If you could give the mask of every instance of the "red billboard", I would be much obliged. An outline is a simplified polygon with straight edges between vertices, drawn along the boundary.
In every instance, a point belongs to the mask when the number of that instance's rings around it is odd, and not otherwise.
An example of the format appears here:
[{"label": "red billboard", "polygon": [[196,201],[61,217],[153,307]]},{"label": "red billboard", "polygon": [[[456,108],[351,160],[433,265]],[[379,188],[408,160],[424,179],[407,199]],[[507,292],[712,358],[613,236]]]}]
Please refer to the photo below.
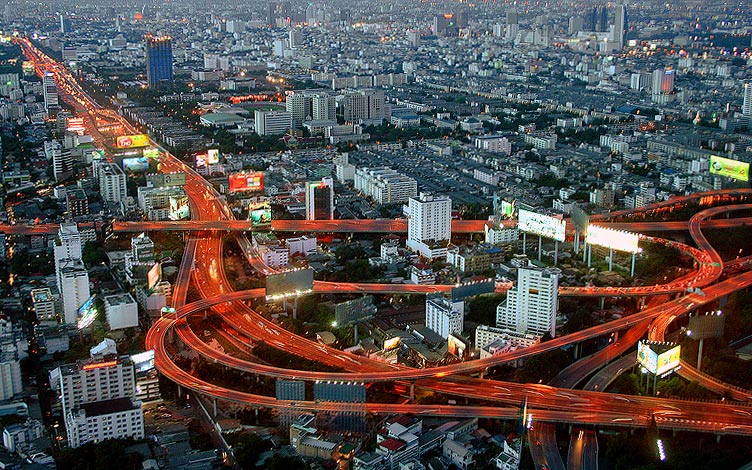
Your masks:
[{"label": "red billboard", "polygon": [[251,173],[237,173],[229,175],[228,179],[229,181],[229,192],[254,191],[259,191],[263,190],[264,172],[253,172]]}]

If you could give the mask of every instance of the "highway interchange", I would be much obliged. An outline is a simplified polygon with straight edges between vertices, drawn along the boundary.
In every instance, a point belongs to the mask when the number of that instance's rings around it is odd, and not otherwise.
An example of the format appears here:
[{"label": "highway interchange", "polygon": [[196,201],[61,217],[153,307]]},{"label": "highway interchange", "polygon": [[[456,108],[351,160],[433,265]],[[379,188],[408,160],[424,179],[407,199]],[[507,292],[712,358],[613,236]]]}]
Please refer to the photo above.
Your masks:
[{"label": "highway interchange", "polygon": [[[266,295],[263,289],[234,292],[224,270],[222,236],[230,229],[254,268],[264,275],[273,271],[256,256],[243,232],[249,229],[246,222],[234,221],[228,206],[212,186],[188,166],[162,149],[162,172],[185,171],[187,178],[185,189],[191,202],[192,222],[148,222],[116,225],[117,230],[133,231],[174,229],[190,231],[171,301],[178,312],[158,319],[147,334],[146,347],[155,351],[156,365],[160,372],[183,387],[218,399],[264,408],[285,408],[292,404],[269,397],[221,387],[187,373],[175,364],[171,352],[177,339],[211,361],[254,374],[273,377],[306,380],[343,380],[361,382],[398,382],[476,401],[479,405],[429,405],[381,403],[366,403],[366,409],[372,413],[409,413],[435,416],[516,418],[520,401],[525,397],[536,421],[609,426],[646,426],[653,418],[661,428],[712,432],[718,434],[752,435],[752,394],[709,377],[683,363],[678,372],[712,390],[730,393],[734,401],[704,403],[701,407],[692,401],[612,394],[538,384],[522,384],[484,379],[472,376],[494,366],[616,332],[623,332],[620,340],[560,377],[560,385],[573,386],[567,375],[581,376],[629,351],[646,332],[650,339],[662,340],[669,325],[687,313],[752,284],[752,272],[745,263],[736,263],[737,272],[720,281],[725,265],[702,233],[703,226],[722,228],[752,224],[752,218],[712,219],[725,212],[751,209],[752,189],[694,194],[634,211],[616,212],[590,219],[595,223],[642,232],[687,230],[698,248],[657,238],[643,237],[644,243],[667,243],[695,258],[695,271],[666,285],[635,287],[562,287],[561,296],[607,297],[661,297],[663,301],[650,304],[638,313],[552,340],[521,351],[430,369],[413,369],[356,356],[312,342],[287,331],[251,309],[245,301]],[[285,369],[244,361],[209,348],[189,327],[186,318],[212,309],[244,340],[264,341],[277,348],[342,369],[338,374]],[[108,120],[120,119],[123,129],[133,129],[127,122],[95,103],[62,66],[40,52],[26,39],[16,39],[28,57],[35,62],[38,72],[52,71],[62,88],[61,96],[91,116],[104,115]],[[283,231],[406,232],[405,221],[332,221],[325,224],[300,221],[276,221],[273,229]],[[444,291],[452,286],[425,286],[327,283],[317,282],[313,291],[324,294],[369,292],[386,293]],[[657,215],[689,202],[705,207],[687,222],[649,222],[641,219]],[[454,233],[482,233],[484,221],[454,222]],[[41,233],[52,228],[43,226],[4,226],[5,233]],[[331,409],[332,405],[306,401],[294,404],[299,410]],[[203,299],[186,303],[191,281]],[[689,288],[701,288],[704,295],[685,292]]]}]

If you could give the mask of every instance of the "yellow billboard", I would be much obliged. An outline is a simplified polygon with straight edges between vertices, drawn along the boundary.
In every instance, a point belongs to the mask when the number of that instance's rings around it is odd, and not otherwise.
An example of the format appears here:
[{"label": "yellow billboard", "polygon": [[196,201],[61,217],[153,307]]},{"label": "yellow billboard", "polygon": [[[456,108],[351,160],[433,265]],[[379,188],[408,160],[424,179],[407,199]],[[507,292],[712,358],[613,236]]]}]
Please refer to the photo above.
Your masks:
[{"label": "yellow billboard", "polygon": [[150,144],[148,135],[144,134],[138,134],[134,135],[130,135],[120,136],[116,138],[116,144],[117,148],[122,149],[142,147],[148,146]]},{"label": "yellow billboard", "polygon": [[673,369],[679,366],[680,362],[680,355],[681,349],[680,345],[676,345],[676,346],[658,355],[657,360],[657,364],[656,375],[660,375]]},{"label": "yellow billboard", "polygon": [[750,164],[748,163],[721,157],[720,156],[710,155],[710,173],[742,181],[749,181],[749,170]]}]

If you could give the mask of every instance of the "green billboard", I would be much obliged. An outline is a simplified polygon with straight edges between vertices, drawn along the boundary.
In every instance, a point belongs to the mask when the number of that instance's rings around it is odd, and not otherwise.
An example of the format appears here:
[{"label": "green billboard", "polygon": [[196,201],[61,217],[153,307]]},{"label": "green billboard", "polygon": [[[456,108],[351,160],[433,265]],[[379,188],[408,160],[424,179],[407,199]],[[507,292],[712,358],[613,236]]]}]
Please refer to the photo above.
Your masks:
[{"label": "green billboard", "polygon": [[719,156],[711,155],[710,158],[710,173],[742,181],[749,181],[749,163],[725,158]]}]

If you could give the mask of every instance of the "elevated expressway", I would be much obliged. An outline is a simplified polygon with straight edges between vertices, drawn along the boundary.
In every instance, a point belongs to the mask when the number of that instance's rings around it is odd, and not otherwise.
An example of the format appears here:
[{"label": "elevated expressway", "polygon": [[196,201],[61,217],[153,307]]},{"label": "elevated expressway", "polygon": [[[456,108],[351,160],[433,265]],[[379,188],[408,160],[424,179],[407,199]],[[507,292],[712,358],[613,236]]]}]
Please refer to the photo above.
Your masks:
[{"label": "elevated expressway", "polygon": [[[174,318],[166,317],[157,321],[147,334],[147,347],[155,349],[156,363],[161,372],[184,387],[221,399],[264,407],[284,407],[290,404],[273,398],[219,387],[192,376],[175,365],[167,351],[167,337],[183,323],[186,315],[203,311],[210,307],[221,314],[227,322],[248,335],[259,336],[283,349],[330,364],[334,363],[351,372],[343,374],[342,379],[358,381],[421,381],[419,385],[444,392],[490,402],[518,404],[522,396],[527,396],[538,420],[545,421],[632,426],[648,424],[651,417],[669,413],[673,418],[667,427],[746,435],[752,434],[752,423],[748,414],[735,413],[731,404],[709,404],[701,409],[686,401],[612,395],[595,392],[571,391],[540,385],[525,385],[477,379],[456,375],[478,371],[514,359],[515,353],[435,369],[417,370],[392,365],[378,364],[343,352],[318,345],[322,349],[310,348],[314,344],[281,329],[254,312],[239,299],[259,297],[260,291],[233,293],[221,262],[221,237],[211,235],[189,241],[179,275],[182,284],[187,284],[185,271],[191,270],[190,275],[202,297],[211,298],[181,306]],[[648,309],[625,319],[544,343],[530,354],[560,347],[566,344],[615,331],[668,312],[678,313],[752,284],[752,273],[746,272],[720,283],[709,285],[719,273],[704,257],[696,257],[699,267],[695,286],[706,286],[704,298],[693,294],[670,302],[657,309]],[[368,403],[366,408],[373,413],[408,413],[448,416],[511,417],[517,414],[517,409],[494,406],[450,406]],[[229,209],[215,195],[210,185],[193,172],[186,172],[194,183],[186,185],[186,191],[195,205],[198,217],[204,219],[231,219]],[[307,378],[310,372],[279,369],[263,372],[294,378]],[[305,410],[331,409],[332,405],[301,401],[295,405]],[[163,161],[186,167],[168,153]],[[242,366],[254,371],[258,364],[247,363]],[[316,291],[327,292],[331,287],[318,285]],[[179,298],[188,289],[178,285]],[[607,295],[627,295],[627,293],[614,291]],[[201,346],[189,338],[190,346]],[[66,73],[61,79],[72,80]],[[330,380],[334,377],[328,373],[325,379]],[[223,361],[230,361],[225,357],[218,357]],[[184,302],[178,298],[177,306]]]}]

